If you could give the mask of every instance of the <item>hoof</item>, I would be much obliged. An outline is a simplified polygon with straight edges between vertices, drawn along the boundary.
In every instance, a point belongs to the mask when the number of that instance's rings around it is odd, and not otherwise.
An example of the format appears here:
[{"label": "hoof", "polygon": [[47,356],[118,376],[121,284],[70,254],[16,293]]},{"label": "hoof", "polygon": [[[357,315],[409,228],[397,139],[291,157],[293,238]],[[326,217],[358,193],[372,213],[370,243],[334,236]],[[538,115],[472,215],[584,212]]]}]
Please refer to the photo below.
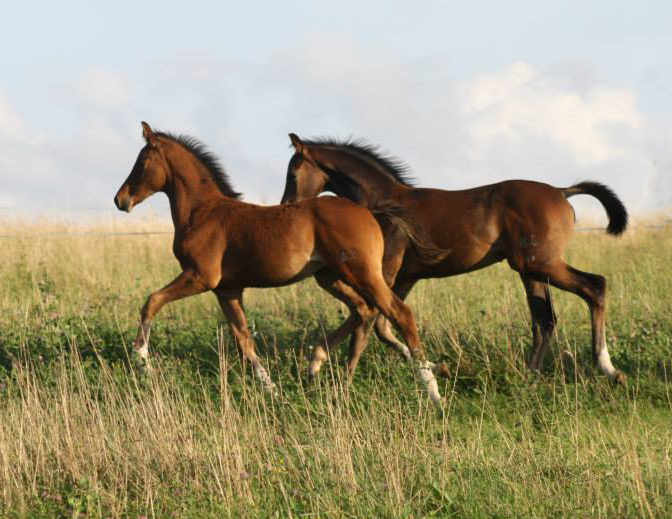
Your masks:
[{"label": "hoof", "polygon": [[315,383],[315,375],[312,374],[310,370],[306,370],[305,375],[305,379],[306,385],[311,386]]},{"label": "hoof", "polygon": [[444,362],[437,364],[432,368],[432,370],[436,376],[446,378],[450,378],[450,372],[449,372],[447,364]]},{"label": "hoof", "polygon": [[319,373],[319,369],[313,369],[312,365],[306,370],[306,374],[305,378],[307,385],[312,385],[316,383]]},{"label": "hoof", "polygon": [[618,370],[612,380],[613,380],[614,384],[618,386],[626,387],[627,385],[627,377],[622,371]]},{"label": "hoof", "polygon": [[317,376],[324,362],[328,360],[328,355],[322,346],[317,346],[312,349],[312,353],[311,357],[307,371],[307,377],[308,381],[312,382]]},{"label": "hoof", "polygon": [[401,345],[401,347],[398,351],[403,358],[408,361],[409,361],[413,358],[412,357],[411,353],[408,347],[404,345]]},{"label": "hoof", "polygon": [[318,362],[312,361],[309,366],[307,371],[308,377],[312,379],[317,377],[320,371],[321,367],[321,362]]}]

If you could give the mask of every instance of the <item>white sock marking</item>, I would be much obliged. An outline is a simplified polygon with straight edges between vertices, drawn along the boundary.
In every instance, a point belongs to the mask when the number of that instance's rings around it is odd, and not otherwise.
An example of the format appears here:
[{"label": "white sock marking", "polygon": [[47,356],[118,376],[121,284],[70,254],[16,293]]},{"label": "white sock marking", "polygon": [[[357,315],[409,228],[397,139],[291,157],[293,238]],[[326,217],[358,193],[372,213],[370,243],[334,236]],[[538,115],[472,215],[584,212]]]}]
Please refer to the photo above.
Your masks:
[{"label": "white sock marking", "polygon": [[441,396],[439,392],[438,385],[432,370],[434,364],[428,361],[418,363],[418,365],[420,376],[426,386],[430,398],[434,405],[441,407]]},{"label": "white sock marking", "polygon": [[145,342],[140,348],[136,350],[137,354],[144,360],[148,360],[148,344]]},{"label": "white sock marking", "polygon": [[614,367],[611,362],[610,356],[608,351],[606,345],[601,348],[598,358],[598,366],[606,376],[613,380],[617,376],[617,371]]},{"label": "white sock marking", "polygon": [[276,387],[267,371],[261,364],[262,363],[258,363],[255,367],[255,373],[261,382],[264,387],[264,389],[272,393],[276,393]]},{"label": "white sock marking", "polygon": [[322,362],[322,361],[318,359],[315,359],[310,361],[309,368],[308,367],[309,376],[313,377],[317,375],[321,368]]},{"label": "white sock marking", "polygon": [[309,376],[313,377],[317,375],[321,368],[323,362],[327,360],[328,356],[326,352],[322,346],[316,346],[313,350],[308,370]]}]

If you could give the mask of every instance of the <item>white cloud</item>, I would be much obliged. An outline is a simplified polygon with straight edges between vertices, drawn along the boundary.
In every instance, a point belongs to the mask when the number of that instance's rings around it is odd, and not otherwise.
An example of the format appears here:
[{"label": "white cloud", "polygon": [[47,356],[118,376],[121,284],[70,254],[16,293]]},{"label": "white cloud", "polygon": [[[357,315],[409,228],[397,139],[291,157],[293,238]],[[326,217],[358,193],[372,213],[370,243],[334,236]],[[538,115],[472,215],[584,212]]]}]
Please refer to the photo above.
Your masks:
[{"label": "white cloud", "polygon": [[[142,145],[139,121],[145,119],[158,128],[195,135],[211,147],[230,172],[235,187],[243,191],[247,200],[273,202],[280,198],[289,154],[286,134],[291,130],[305,136],[333,135],[363,137],[410,162],[421,186],[460,189],[511,178],[527,178],[564,186],[583,179],[594,179],[612,186],[632,210],[651,209],[672,201],[668,171],[672,164],[671,130],[641,113],[633,90],[604,82],[592,67],[584,63],[566,63],[546,69],[518,61],[500,69],[464,78],[450,77],[450,67],[437,58],[414,62],[380,51],[365,51],[354,45],[320,36],[301,48],[280,52],[261,65],[233,63],[208,56],[193,60],[188,56],[154,65],[139,75],[99,69],[87,70],[60,92],[61,108],[71,114],[69,132],[39,130],[40,122],[24,120],[0,94],[0,177],[9,190],[3,199],[38,205],[69,199],[73,206],[112,208],[111,199]],[[579,216],[604,213],[600,206],[577,200]],[[165,199],[149,204],[165,209]]]},{"label": "white cloud", "polygon": [[[661,182],[660,165],[671,162],[672,152],[661,143],[660,126],[641,112],[635,92],[629,88],[604,82],[590,65],[583,63],[564,63],[545,69],[523,62],[514,62],[500,70],[458,79],[449,77],[449,67],[438,60],[404,64],[391,55],[377,55],[322,39],[319,45],[311,46],[303,53],[288,53],[278,60],[278,67],[289,72],[279,80],[293,93],[296,125],[292,130],[304,135],[349,134],[367,138],[409,162],[414,168],[420,185],[448,189],[461,189],[512,178],[525,178],[563,186],[587,179],[601,181],[613,187],[632,211],[652,209],[670,200],[669,183]],[[572,201],[580,208],[586,207],[591,217],[604,214],[602,208],[580,197]]]},{"label": "white cloud", "polygon": [[[499,74],[476,77],[462,85],[459,104],[463,111],[464,124],[469,130],[471,156],[477,159],[491,141],[502,140],[518,144],[533,139],[548,139],[571,154],[577,166],[582,167],[625,158],[638,151],[632,148],[637,143],[633,136],[643,128],[643,118],[637,108],[634,93],[626,89],[593,86],[583,93],[557,84],[529,64],[519,62],[512,64]],[[624,143],[620,138],[625,131],[632,137]]]}]

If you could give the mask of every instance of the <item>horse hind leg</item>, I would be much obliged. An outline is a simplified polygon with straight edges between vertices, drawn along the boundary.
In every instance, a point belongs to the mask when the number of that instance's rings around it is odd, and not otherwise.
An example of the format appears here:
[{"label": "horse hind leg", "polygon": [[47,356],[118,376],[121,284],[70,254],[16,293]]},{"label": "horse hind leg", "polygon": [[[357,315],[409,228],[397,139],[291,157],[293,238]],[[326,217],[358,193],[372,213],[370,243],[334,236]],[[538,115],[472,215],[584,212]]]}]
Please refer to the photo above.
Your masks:
[{"label": "horse hind leg", "polygon": [[394,293],[385,281],[382,270],[383,250],[383,243],[381,234],[377,239],[373,228],[363,241],[361,231],[352,236],[346,245],[345,239],[325,240],[325,253],[320,255],[327,261],[328,267],[344,281],[358,292],[371,306],[375,306],[386,317],[390,319],[400,332],[407,344],[432,401],[436,405],[441,406],[441,398],[433,371],[434,365],[427,361],[425,352],[421,344],[415,320],[410,310]]},{"label": "horse hind leg", "polygon": [[[394,335],[392,328],[391,322],[381,314],[376,320],[374,329],[378,339],[398,353],[406,360],[411,360],[411,355],[409,348]],[[405,300],[406,297],[415,284],[415,280],[407,282],[395,284],[393,291],[399,296],[401,300]]]},{"label": "horse hind leg", "polygon": [[[349,350],[348,371],[349,381],[353,378],[360,359],[367,346],[371,319],[375,317],[377,310],[371,308],[365,299],[355,290],[345,283],[339,280],[329,271],[323,270],[316,275],[316,279],[322,288],[346,304],[350,310],[350,314],[344,323],[328,335],[324,345],[318,345],[313,348],[308,370],[309,378],[315,377],[328,357],[329,350],[343,340],[348,334],[352,333]],[[407,360],[411,360],[411,353],[407,346],[393,335],[390,322],[381,313],[376,320],[376,326],[384,327],[383,331],[379,333],[379,338],[398,352]],[[412,283],[403,293],[405,296],[413,285]],[[380,330],[376,329],[377,335]]]},{"label": "horse hind leg", "polygon": [[525,288],[531,316],[532,333],[533,339],[531,352],[529,360],[529,368],[534,371],[540,371],[549,348],[551,338],[557,319],[552,306],[550,291],[548,284],[536,281],[521,273],[520,276]]},{"label": "horse hind leg", "polygon": [[[385,281],[399,297],[403,302],[417,281],[413,280],[399,282],[395,282],[402,263],[405,251],[409,244],[409,239],[402,229],[383,218],[380,226],[384,229],[385,239],[385,247],[382,268]],[[393,332],[391,322],[380,313],[375,321],[374,329],[378,339],[407,360],[411,360],[411,354],[408,346],[398,339]]]},{"label": "horse hind leg", "polygon": [[314,378],[318,373],[322,365],[328,358],[329,350],[340,343],[348,335],[352,333],[353,337],[351,341],[348,368],[348,376],[352,378],[360,357],[367,346],[369,323],[375,312],[357,291],[339,279],[328,270],[322,270],[315,275],[316,280],[322,288],[341,301],[348,307],[350,314],[345,322],[327,336],[324,344],[315,346],[312,352],[308,370],[308,378]]},{"label": "horse hind leg", "polygon": [[[399,227],[395,227],[391,234],[386,232],[385,247],[382,266],[384,280],[388,286],[394,286],[393,290],[403,301],[417,281],[413,280],[395,284],[395,280],[402,263],[405,250],[408,244],[408,238]],[[393,334],[391,322],[376,310],[372,316],[376,317],[374,329],[379,340],[396,352],[407,361],[411,359],[411,354],[409,348]],[[367,340],[369,329],[369,323],[364,323],[354,331],[351,341],[350,356],[348,368],[350,376],[352,377],[360,357],[367,345]],[[387,225],[384,221],[381,226]]]},{"label": "horse hind leg", "polygon": [[542,270],[536,269],[532,272],[526,271],[526,274],[538,281],[542,282],[546,280],[558,288],[577,294],[588,304],[591,314],[592,336],[592,352],[594,364],[612,381],[619,384],[625,383],[626,378],[624,373],[614,367],[611,361],[606,342],[605,317],[606,291],[606,281],[604,277],[596,274],[583,272],[568,265],[562,261],[558,261]]},{"label": "horse hind leg", "polygon": [[[378,314],[376,319],[374,328],[378,339],[402,356],[404,360],[409,361],[413,358],[408,347],[394,335],[391,322],[382,314]],[[445,378],[449,378],[450,374],[448,366],[443,362],[437,364],[433,363],[429,363],[432,371],[435,375]]]},{"label": "horse hind leg", "polygon": [[419,374],[425,385],[431,400],[437,406],[441,406],[441,399],[434,373],[436,365],[428,361],[417,330],[417,326],[412,313],[408,307],[386,284],[381,274],[377,275],[371,271],[364,270],[362,274],[356,278],[351,276],[353,287],[382,312],[398,329],[408,345],[412,358],[416,361]]},{"label": "horse hind leg", "polygon": [[[412,357],[409,348],[394,335],[391,322],[384,315],[379,314],[376,320],[374,329],[378,338],[385,344],[389,346],[398,353],[406,360],[411,360]],[[403,302],[418,280],[411,280],[395,284],[393,290]],[[447,378],[450,376],[448,368],[445,363],[439,363],[437,364],[431,363],[431,369],[435,375]]]}]

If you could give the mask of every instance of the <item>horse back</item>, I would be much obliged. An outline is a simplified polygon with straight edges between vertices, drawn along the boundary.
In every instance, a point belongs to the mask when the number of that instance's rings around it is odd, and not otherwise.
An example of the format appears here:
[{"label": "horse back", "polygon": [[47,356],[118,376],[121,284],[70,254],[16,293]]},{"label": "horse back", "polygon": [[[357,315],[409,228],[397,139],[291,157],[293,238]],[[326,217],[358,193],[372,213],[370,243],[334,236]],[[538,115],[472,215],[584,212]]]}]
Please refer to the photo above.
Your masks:
[{"label": "horse back", "polygon": [[509,180],[468,189],[451,191],[438,189],[416,188],[407,190],[403,196],[403,204],[410,209],[431,234],[441,234],[446,229],[449,234],[468,232],[480,235],[485,234],[499,233],[506,220],[512,218],[547,223],[560,217],[564,218],[572,210],[561,190],[545,183],[523,180]]},{"label": "horse back", "polygon": [[419,188],[409,189],[404,193],[402,202],[425,228],[436,245],[451,252],[444,261],[430,268],[419,265],[413,267],[431,275],[452,275],[479,269],[510,256],[522,241],[536,240],[554,236],[553,251],[562,249],[573,229],[573,210],[561,190],[547,184],[523,180],[511,180],[464,190],[451,191]]}]

